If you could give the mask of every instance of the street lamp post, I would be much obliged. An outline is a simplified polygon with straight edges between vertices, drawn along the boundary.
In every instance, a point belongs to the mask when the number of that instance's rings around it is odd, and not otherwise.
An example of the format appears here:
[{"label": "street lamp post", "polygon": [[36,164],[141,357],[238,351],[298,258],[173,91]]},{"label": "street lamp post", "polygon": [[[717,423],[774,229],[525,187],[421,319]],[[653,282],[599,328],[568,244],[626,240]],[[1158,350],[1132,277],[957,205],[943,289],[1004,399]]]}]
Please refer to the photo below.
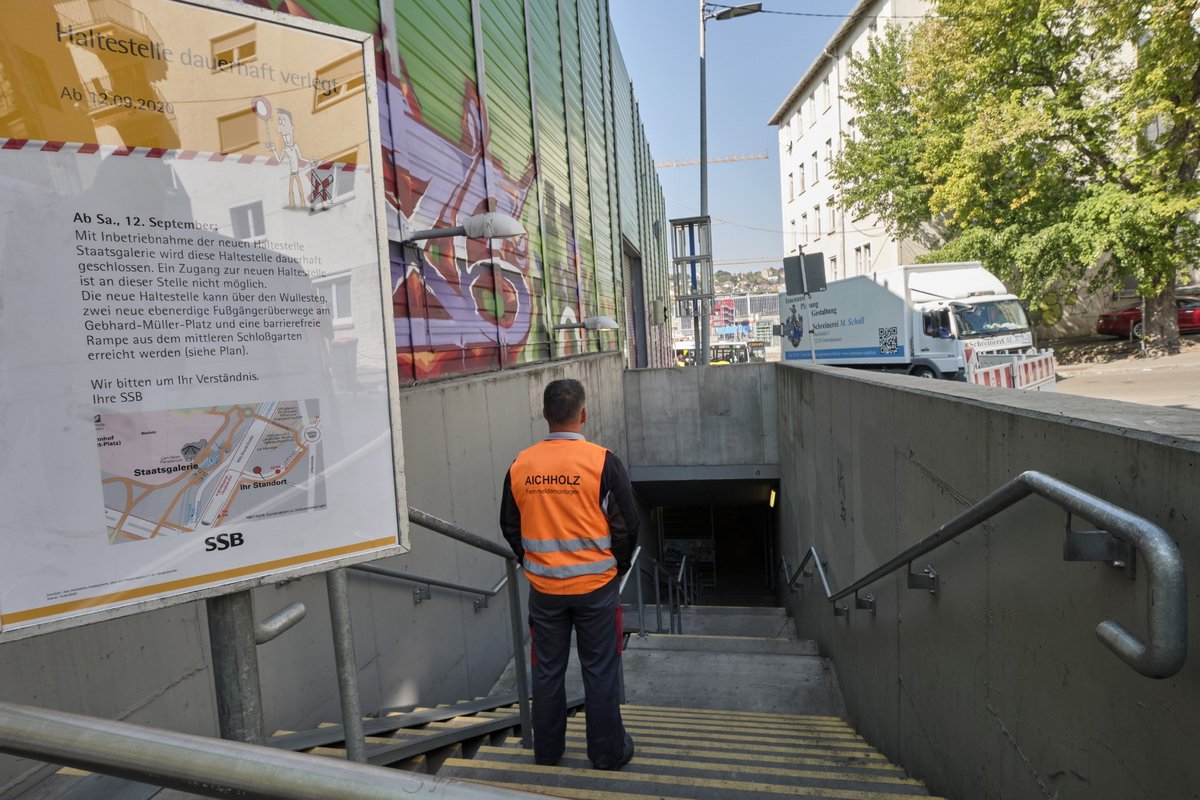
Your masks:
[{"label": "street lamp post", "polygon": [[[706,22],[710,19],[721,21],[756,13],[761,11],[761,2],[746,4],[714,11],[710,9],[706,0],[700,0],[700,29],[699,52],[700,82],[699,112],[700,122],[700,217],[705,218],[709,217],[708,202],[708,182],[706,84]],[[700,336],[695,340],[699,349],[697,364],[708,364],[709,360],[710,328],[711,324],[710,298],[703,314],[699,327]]]}]

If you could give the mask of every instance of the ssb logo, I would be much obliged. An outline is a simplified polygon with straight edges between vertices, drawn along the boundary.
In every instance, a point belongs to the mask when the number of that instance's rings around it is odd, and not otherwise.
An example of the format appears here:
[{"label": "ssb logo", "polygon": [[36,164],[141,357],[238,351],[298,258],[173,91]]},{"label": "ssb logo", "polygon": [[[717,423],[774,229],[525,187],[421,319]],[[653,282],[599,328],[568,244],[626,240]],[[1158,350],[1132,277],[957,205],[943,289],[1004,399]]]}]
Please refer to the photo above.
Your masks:
[{"label": "ssb logo", "polygon": [[243,534],[239,532],[218,534],[204,539],[206,552],[219,551],[243,545],[244,541]]}]

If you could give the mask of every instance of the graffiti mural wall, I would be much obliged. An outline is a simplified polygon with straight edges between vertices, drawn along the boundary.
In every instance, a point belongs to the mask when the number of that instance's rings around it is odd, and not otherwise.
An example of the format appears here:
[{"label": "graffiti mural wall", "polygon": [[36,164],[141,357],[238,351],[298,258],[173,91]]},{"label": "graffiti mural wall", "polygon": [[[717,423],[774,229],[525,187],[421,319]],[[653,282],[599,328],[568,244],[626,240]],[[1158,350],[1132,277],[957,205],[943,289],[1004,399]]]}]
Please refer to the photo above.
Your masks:
[{"label": "graffiti mural wall", "polygon": [[[669,363],[669,330],[647,316],[652,300],[668,300],[664,202],[624,66],[609,24],[607,0],[273,0],[256,0],[254,4],[375,34],[397,346],[401,382],[420,381],[602,351],[624,351],[628,366],[657,366]],[[500,211],[520,220],[529,235],[512,239],[431,238],[404,244],[413,231],[455,227],[465,217],[486,211]],[[619,333],[556,329],[598,314],[618,321]],[[629,268],[641,270],[638,303],[632,302]]]}]

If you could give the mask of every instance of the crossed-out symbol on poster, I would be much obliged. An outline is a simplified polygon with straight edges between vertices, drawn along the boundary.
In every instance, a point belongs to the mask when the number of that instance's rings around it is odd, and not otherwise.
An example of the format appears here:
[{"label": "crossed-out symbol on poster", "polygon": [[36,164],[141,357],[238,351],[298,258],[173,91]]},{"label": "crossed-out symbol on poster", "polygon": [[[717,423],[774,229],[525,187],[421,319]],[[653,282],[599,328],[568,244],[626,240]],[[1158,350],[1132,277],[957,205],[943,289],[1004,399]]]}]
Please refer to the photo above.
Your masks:
[{"label": "crossed-out symbol on poster", "polygon": [[329,203],[332,199],[330,191],[330,187],[333,181],[332,173],[325,177],[320,176],[315,166],[309,170],[309,178],[312,185],[312,191],[309,196],[309,205],[312,206],[319,202],[325,203]]}]

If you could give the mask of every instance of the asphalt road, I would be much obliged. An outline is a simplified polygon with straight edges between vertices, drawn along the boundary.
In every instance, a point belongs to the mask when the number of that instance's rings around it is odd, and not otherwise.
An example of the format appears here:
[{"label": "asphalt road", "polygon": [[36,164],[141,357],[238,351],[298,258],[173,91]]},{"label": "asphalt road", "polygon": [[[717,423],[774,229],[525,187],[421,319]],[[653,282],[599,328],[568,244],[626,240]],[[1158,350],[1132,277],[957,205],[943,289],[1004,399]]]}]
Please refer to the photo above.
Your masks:
[{"label": "asphalt road", "polygon": [[1131,357],[1104,363],[1085,363],[1059,366],[1057,371],[1060,378],[1056,387],[1058,392],[1083,396],[1111,399],[1148,405],[1184,408],[1200,411],[1200,346],[1177,355],[1148,359]]}]

